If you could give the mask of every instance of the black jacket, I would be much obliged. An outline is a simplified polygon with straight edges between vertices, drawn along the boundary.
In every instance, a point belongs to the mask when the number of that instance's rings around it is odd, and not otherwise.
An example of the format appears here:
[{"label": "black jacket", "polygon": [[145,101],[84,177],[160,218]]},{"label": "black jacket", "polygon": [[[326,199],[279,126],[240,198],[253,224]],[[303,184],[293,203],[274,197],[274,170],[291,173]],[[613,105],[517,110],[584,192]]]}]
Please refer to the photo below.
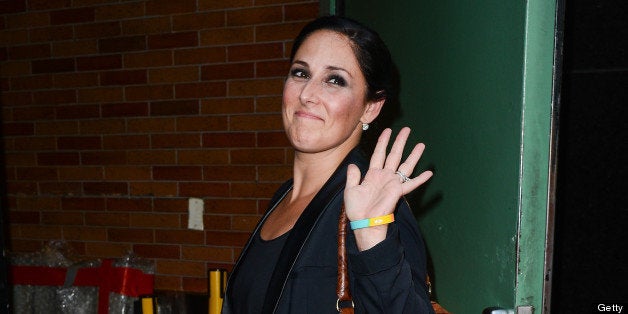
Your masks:
[{"label": "black jacket", "polygon": [[[336,313],[337,239],[337,227],[346,179],[346,172],[349,164],[356,164],[364,174],[368,165],[366,158],[357,150],[353,150],[345,159],[304,211],[289,234],[270,282],[265,301],[263,313],[331,313]],[[367,251],[359,252],[352,231],[347,232],[348,267],[350,272],[350,287],[355,306],[355,313],[433,313],[426,287],[426,264],[425,249],[416,221],[405,200],[400,200],[395,213],[395,222],[389,225],[387,239]],[[293,181],[289,180],[281,186],[272,199],[269,208],[273,208],[290,191]],[[222,314],[233,314],[230,305],[234,301],[228,283],[222,310]],[[250,244],[250,239],[233,269],[230,279],[237,276],[239,261],[246,258],[247,249]],[[253,232],[258,234],[271,209],[263,217]]]}]

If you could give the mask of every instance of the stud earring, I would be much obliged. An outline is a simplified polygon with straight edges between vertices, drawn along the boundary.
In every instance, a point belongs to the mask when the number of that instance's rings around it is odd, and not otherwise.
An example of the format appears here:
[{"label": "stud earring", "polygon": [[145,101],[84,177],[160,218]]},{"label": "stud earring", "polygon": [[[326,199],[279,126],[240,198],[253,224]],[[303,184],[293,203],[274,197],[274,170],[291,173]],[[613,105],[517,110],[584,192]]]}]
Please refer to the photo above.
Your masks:
[{"label": "stud earring", "polygon": [[369,126],[369,124],[367,123],[363,123],[362,126],[363,131],[364,131],[368,130]]}]

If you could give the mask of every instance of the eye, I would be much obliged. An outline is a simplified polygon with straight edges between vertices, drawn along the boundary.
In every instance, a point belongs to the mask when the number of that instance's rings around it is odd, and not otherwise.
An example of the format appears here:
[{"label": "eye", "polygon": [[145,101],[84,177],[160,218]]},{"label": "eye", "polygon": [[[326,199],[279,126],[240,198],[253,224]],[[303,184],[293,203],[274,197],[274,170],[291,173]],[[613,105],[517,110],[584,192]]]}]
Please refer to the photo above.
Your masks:
[{"label": "eye", "polygon": [[306,70],[299,68],[295,68],[290,71],[290,75],[293,77],[298,78],[309,78],[309,74]]},{"label": "eye", "polygon": [[327,80],[326,82],[328,83],[342,87],[346,86],[346,80],[342,77],[338,75],[331,75]]}]

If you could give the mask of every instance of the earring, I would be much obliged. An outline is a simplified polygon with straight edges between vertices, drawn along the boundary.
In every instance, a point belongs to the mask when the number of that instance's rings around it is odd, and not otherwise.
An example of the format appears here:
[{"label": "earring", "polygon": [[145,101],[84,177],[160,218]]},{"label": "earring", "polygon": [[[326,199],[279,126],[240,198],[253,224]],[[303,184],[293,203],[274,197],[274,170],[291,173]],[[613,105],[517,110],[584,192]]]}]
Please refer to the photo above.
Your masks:
[{"label": "earring", "polygon": [[364,131],[368,130],[369,126],[369,124],[367,123],[363,123],[362,126],[363,131]]}]

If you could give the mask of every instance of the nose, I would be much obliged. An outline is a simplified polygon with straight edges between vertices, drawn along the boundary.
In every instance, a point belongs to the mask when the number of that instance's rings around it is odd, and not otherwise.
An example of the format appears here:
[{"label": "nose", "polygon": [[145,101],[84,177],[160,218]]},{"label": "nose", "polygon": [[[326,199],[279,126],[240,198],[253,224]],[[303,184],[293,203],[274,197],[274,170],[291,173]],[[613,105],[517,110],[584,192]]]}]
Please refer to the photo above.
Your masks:
[{"label": "nose", "polygon": [[303,83],[299,96],[300,101],[302,105],[307,106],[317,104],[319,99],[320,88],[320,84],[318,84],[313,80],[310,79]]}]

